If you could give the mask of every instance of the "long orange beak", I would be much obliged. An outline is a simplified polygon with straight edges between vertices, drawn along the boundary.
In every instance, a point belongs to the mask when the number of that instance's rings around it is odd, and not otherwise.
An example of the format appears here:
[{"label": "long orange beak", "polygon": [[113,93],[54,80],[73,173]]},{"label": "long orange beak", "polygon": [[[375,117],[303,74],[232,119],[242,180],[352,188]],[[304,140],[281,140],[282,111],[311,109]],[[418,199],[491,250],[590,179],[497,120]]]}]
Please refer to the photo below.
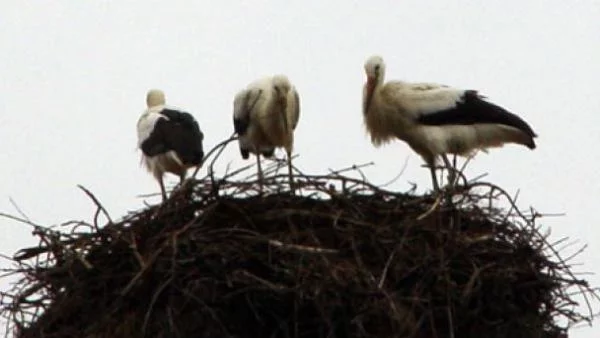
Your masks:
[{"label": "long orange beak", "polygon": [[368,77],[367,80],[367,85],[368,93],[370,93],[371,94],[374,89],[376,81],[374,77]]},{"label": "long orange beak", "polygon": [[366,87],[367,91],[366,96],[366,100],[364,108],[364,113],[366,114],[370,106],[376,82],[376,79],[372,77],[368,77],[367,80]]}]

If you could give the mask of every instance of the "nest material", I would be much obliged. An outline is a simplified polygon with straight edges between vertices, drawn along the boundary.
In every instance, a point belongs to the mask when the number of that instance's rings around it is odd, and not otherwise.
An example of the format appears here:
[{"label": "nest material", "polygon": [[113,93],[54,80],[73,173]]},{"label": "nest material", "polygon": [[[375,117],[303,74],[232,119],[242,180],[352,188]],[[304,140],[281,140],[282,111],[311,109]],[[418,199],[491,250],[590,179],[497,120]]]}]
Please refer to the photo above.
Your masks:
[{"label": "nest material", "polygon": [[218,180],[210,176],[187,184],[163,204],[133,213],[121,220],[98,227],[98,215],[105,210],[91,194],[98,206],[94,224],[78,223],[68,232],[36,226],[35,234],[41,238],[39,246],[21,250],[15,258],[21,264],[14,270],[23,276],[10,295],[4,294],[3,314],[9,318],[17,337],[477,337],[566,337],[566,328],[557,323],[565,318],[572,324],[592,317],[578,313],[571,288],[576,287],[585,295],[594,294],[585,281],[576,278],[535,225],[535,214],[528,218],[515,210],[503,210],[493,207],[502,196],[509,198],[497,187],[481,183],[467,185],[449,201],[429,196],[389,192],[338,171],[324,176],[296,175],[302,194],[294,196],[285,190],[285,175],[267,174],[266,188],[269,192],[261,197],[255,191],[256,183],[249,178],[235,180],[247,167]]}]

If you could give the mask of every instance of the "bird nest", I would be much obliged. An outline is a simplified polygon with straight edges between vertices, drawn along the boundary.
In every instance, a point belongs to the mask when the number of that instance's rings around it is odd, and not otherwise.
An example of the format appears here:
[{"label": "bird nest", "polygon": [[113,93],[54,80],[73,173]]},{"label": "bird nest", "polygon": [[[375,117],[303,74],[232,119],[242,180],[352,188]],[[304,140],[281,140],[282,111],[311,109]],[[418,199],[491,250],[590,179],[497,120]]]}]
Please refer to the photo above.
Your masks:
[{"label": "bird nest", "polygon": [[[294,195],[287,190],[287,176],[279,173],[279,161],[265,169],[264,195],[259,195],[252,165],[216,177],[212,175],[186,183],[165,202],[130,214],[119,221],[112,221],[98,200],[82,187],[98,207],[93,222],[70,222],[54,228],[33,225],[40,245],[20,250],[13,258],[15,266],[11,271],[21,278],[2,298],[2,311],[16,337],[458,337],[565,337],[569,324],[592,320],[592,312],[583,315],[574,299],[590,299],[597,296],[584,280],[577,278],[536,224],[539,213],[520,213],[509,196],[496,186],[480,182],[468,182],[452,193],[419,196],[413,191],[393,193],[362,179],[360,165],[322,175],[295,174],[299,192]],[[504,199],[512,208],[497,207]],[[105,224],[99,220],[102,213],[107,220]]]}]

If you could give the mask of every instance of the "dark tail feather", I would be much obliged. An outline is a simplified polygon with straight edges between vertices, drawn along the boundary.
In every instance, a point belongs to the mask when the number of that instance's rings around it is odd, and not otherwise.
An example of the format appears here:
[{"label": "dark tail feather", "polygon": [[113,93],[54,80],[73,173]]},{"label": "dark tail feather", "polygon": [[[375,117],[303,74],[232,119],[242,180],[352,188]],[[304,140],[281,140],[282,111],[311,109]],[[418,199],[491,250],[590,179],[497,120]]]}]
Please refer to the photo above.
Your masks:
[{"label": "dark tail feather", "polygon": [[536,147],[537,147],[535,142],[532,136],[530,139],[530,142],[527,144],[526,145],[529,149],[534,150],[532,149],[536,149]]},{"label": "dark tail feather", "polygon": [[482,123],[497,123],[513,127],[522,131],[532,138],[531,143],[528,147],[535,148],[535,144],[533,140],[537,135],[533,130],[530,125],[517,115],[512,113],[501,107],[484,99],[474,91],[467,91],[465,94],[464,109],[472,113],[471,115]]}]

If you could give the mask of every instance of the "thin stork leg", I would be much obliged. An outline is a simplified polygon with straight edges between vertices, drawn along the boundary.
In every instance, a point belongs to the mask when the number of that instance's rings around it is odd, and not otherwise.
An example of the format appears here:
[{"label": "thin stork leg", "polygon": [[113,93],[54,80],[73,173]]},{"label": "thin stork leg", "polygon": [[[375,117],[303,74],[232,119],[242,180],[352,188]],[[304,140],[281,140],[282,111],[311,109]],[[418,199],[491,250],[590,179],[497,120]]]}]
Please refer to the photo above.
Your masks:
[{"label": "thin stork leg", "polygon": [[422,154],[421,156],[425,162],[427,167],[429,167],[430,172],[432,180],[433,188],[435,192],[439,192],[440,190],[439,184],[437,179],[436,170],[436,160],[435,156],[427,154],[427,155]]},{"label": "thin stork leg", "polygon": [[160,177],[157,177],[158,182],[161,189],[161,193],[163,201],[163,202],[167,200],[167,196],[163,180],[162,176],[158,176]]},{"label": "thin stork leg", "polygon": [[256,153],[257,165],[258,177],[259,187],[259,191],[262,196],[263,193],[263,175],[260,160],[260,153],[258,152]]},{"label": "thin stork leg", "polygon": [[428,163],[430,170],[432,180],[433,188],[435,192],[439,192],[440,190],[436,174],[435,161],[432,161]]},{"label": "thin stork leg", "polygon": [[456,170],[448,158],[446,154],[442,154],[442,157],[446,167],[448,171],[448,174],[449,186],[453,187],[455,183],[456,175]]},{"label": "thin stork leg", "polygon": [[186,172],[185,170],[179,175],[180,182],[179,183],[179,187],[177,188],[181,189],[183,188],[186,178]]},{"label": "thin stork leg", "polygon": [[295,194],[295,184],[293,178],[292,166],[291,159],[291,151],[288,150],[287,153],[287,160],[288,170],[288,174],[290,189],[292,194]]}]

